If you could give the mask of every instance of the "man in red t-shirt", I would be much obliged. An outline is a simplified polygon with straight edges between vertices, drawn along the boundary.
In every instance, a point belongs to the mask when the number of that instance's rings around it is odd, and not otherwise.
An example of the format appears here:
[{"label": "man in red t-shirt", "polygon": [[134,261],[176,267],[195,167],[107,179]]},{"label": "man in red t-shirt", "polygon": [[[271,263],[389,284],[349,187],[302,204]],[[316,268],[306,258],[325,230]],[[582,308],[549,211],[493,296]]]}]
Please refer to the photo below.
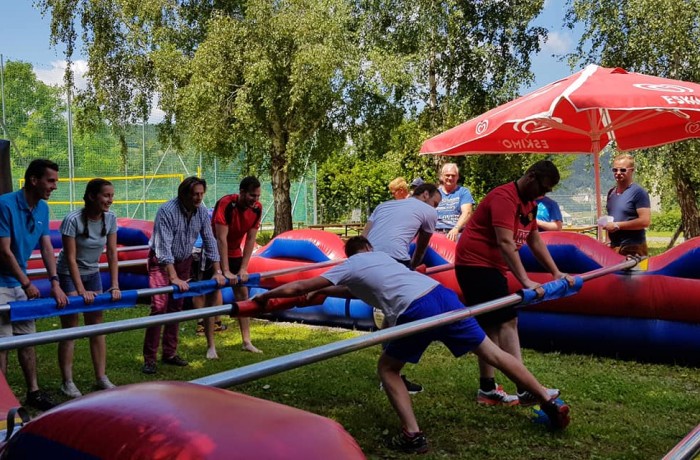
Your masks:
[{"label": "man in red t-shirt", "polygon": [[[466,305],[470,306],[509,295],[506,273],[509,269],[524,288],[537,289],[541,284],[530,280],[517,251],[526,243],[539,263],[556,279],[566,278],[573,284],[571,277],[559,271],[539,233],[536,220],[537,203],[535,199],[551,191],[560,178],[557,168],[551,161],[545,160],[533,164],[519,180],[498,187],[488,193],[468,222],[456,247],[455,271]],[[522,361],[517,325],[517,310],[513,307],[508,307],[477,316],[477,320],[489,337],[504,350]],[[495,381],[495,369],[479,359],[480,375],[480,388],[477,395],[477,402],[490,405],[531,405],[537,402],[527,390],[518,388],[518,396],[507,394]],[[556,394],[559,390],[549,390],[551,394]]]},{"label": "man in red t-shirt", "polygon": [[[250,176],[245,178],[240,182],[239,194],[233,194],[222,197],[217,204],[212,219],[212,224],[216,238],[221,259],[221,266],[225,277],[234,282],[240,277],[241,282],[248,282],[248,266],[255,243],[262,215],[262,206],[259,200],[261,193],[261,184],[257,178]],[[262,352],[252,344],[250,337],[250,319],[241,317],[239,321],[242,338],[242,350],[261,354]],[[244,286],[234,286],[234,298],[239,301],[248,299],[248,288]]]}]

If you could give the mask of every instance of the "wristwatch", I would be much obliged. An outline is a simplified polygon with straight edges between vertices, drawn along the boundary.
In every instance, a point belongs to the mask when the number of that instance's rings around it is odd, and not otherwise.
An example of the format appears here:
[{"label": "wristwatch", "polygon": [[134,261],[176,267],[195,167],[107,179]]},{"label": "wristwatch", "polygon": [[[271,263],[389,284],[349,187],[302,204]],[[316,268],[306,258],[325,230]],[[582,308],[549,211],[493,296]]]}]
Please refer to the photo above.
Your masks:
[{"label": "wristwatch", "polygon": [[222,275],[221,274],[223,273],[222,270],[218,269],[217,271],[216,269],[216,274]]},{"label": "wristwatch", "polygon": [[57,275],[53,275],[49,277],[49,281],[52,282],[54,281],[59,282],[59,276]]}]

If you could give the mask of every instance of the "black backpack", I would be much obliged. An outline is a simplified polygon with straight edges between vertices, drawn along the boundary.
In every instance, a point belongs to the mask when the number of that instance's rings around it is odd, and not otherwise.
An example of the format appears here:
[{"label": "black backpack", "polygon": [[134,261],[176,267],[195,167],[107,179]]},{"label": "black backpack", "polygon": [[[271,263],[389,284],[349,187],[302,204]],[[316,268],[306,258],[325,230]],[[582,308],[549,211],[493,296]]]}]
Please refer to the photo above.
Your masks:
[{"label": "black backpack", "polygon": [[[233,196],[233,198],[226,206],[224,210],[224,215],[226,223],[230,225],[232,218],[234,209],[236,208],[238,198],[239,194],[233,194],[229,195],[226,195],[219,199],[215,204],[213,212],[213,216],[215,216],[218,210],[223,199],[229,196]],[[261,218],[262,214],[262,209],[257,206],[253,206],[252,209],[256,215],[256,218],[253,224],[253,227],[257,226]]]}]

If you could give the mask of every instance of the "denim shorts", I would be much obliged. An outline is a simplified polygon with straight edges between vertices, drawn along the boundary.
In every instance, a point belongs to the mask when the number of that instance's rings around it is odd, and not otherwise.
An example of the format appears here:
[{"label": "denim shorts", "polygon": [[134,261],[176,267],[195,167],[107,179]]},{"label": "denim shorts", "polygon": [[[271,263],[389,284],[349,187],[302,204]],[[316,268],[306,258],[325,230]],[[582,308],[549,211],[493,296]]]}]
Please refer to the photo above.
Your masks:
[{"label": "denim shorts", "polygon": [[[91,291],[101,293],[102,291],[102,284],[100,272],[93,273],[80,276],[81,280],[86,291]],[[66,294],[76,292],[77,294],[77,289],[70,275],[59,274],[59,282],[61,288]]]}]

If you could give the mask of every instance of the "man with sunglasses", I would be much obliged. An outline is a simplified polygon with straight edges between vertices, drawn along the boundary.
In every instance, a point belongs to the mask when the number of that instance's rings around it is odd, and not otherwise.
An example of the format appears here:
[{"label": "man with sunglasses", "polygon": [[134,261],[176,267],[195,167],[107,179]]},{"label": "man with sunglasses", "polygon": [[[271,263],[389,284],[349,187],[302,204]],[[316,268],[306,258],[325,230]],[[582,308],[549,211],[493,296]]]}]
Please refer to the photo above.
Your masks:
[{"label": "man with sunglasses", "polygon": [[[541,285],[530,279],[520,259],[518,249],[526,243],[539,263],[556,279],[565,278],[573,286],[573,278],[559,271],[539,233],[537,223],[537,198],[549,193],[561,178],[556,167],[551,161],[543,160],[532,165],[521,178],[513,182],[497,187],[486,195],[467,224],[456,248],[455,271],[466,305],[470,306],[507,296],[509,292],[506,274],[508,270],[524,288],[535,289]],[[490,339],[505,351],[522,361],[517,325],[517,310],[513,307],[506,307],[501,309],[477,316],[477,320]],[[534,405],[538,400],[524,388],[518,385],[517,396],[507,394],[495,381],[495,368],[479,358],[480,387],[477,393],[477,402],[486,405]],[[550,389],[549,393],[553,396],[558,395],[558,390]]]},{"label": "man with sunglasses", "polygon": [[635,165],[634,158],[628,154],[623,154],[614,158],[612,171],[617,185],[610,189],[607,195],[607,202],[606,207],[608,215],[613,217],[613,221],[606,224],[604,228],[608,233],[611,247],[623,255],[648,256],[645,230],[651,224],[651,209],[649,195],[642,187],[634,182],[634,173]]},{"label": "man with sunglasses", "polygon": [[[46,201],[57,187],[58,179],[58,165],[51,160],[38,159],[31,162],[25,172],[25,183],[23,188],[15,192],[8,193],[0,197],[0,304],[39,298],[41,293],[27,275],[27,263],[35,247],[40,244],[42,259],[51,283],[51,296],[55,298],[59,309],[67,305],[67,297],[59,285],[53,248],[50,237],[49,226],[49,210]],[[48,395],[39,389],[37,378],[36,355],[33,347],[26,347],[18,350],[18,358],[27,386],[27,396],[25,404],[43,411],[50,409],[56,405]],[[34,320],[10,322],[9,315],[0,315],[0,337],[30,334],[36,332]],[[4,374],[7,370],[7,352],[3,350],[0,354],[0,369]]]}]

